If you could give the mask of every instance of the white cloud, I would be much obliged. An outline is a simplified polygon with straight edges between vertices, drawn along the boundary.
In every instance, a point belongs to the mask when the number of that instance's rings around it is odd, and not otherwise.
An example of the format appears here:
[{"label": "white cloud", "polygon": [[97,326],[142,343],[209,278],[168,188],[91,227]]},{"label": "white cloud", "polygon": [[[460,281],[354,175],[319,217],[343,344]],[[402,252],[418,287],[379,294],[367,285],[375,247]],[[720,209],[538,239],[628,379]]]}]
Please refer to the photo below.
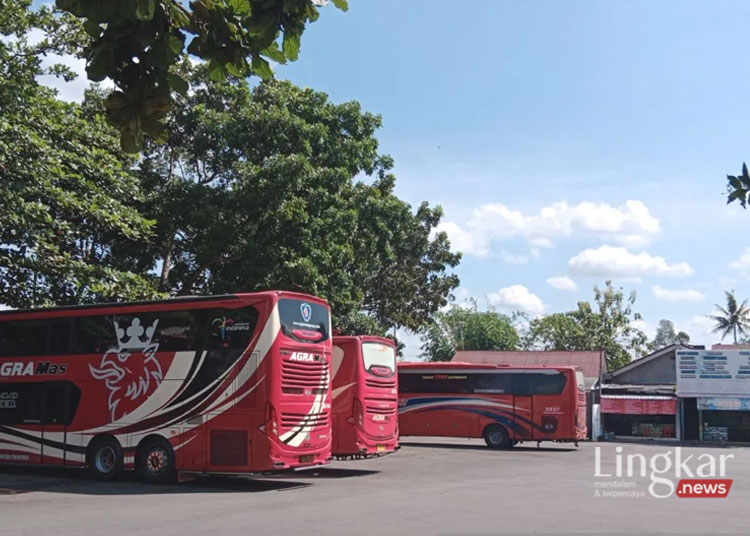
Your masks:
[{"label": "white cloud", "polygon": [[570,291],[574,291],[578,290],[578,285],[570,278],[566,276],[555,276],[549,278],[546,280],[547,284],[554,288],[559,290]]},{"label": "white cloud", "polygon": [[589,248],[579,253],[570,259],[568,263],[572,272],[581,275],[604,277],[617,277],[635,279],[649,275],[675,277],[685,277],[690,275],[694,272],[688,263],[684,262],[670,264],[662,257],[652,255],[644,251],[639,253],[631,253],[626,248],[607,245],[603,245],[595,249]]},{"label": "white cloud", "polygon": [[642,319],[634,320],[631,322],[631,326],[642,331],[646,335],[649,340],[653,340],[655,336],[655,327],[650,325],[649,323]]},{"label": "white cloud", "polygon": [[630,200],[618,207],[604,203],[582,202],[576,205],[570,205],[564,201],[542,207],[536,214],[525,214],[500,203],[485,204],[475,209],[465,224],[447,221],[439,225],[438,229],[447,233],[455,249],[470,255],[487,257],[493,242],[520,237],[536,248],[552,246],[555,239],[570,236],[576,231],[592,233],[628,246],[640,246],[647,243],[660,232],[660,221],[650,214],[648,207],[642,201]]},{"label": "white cloud", "polygon": [[435,231],[439,232],[445,232],[450,240],[453,251],[457,251],[483,258],[489,256],[489,243],[481,236],[464,231],[459,225],[453,222],[448,221],[439,223]]},{"label": "white cloud", "polygon": [[694,316],[687,322],[685,327],[680,326],[678,330],[683,330],[687,332],[690,337],[690,344],[702,344],[709,348],[713,344],[719,342],[720,335],[713,333],[714,323],[711,319],[705,316]]},{"label": "white cloud", "polygon": [[491,305],[510,310],[517,310],[529,313],[533,315],[539,315],[543,313],[545,308],[541,299],[536,295],[532,293],[523,285],[514,285],[500,289],[497,293],[489,293],[488,300]]},{"label": "white cloud", "polygon": [[694,289],[689,289],[677,290],[664,288],[658,285],[654,285],[652,288],[652,292],[655,297],[661,300],[672,302],[699,302],[705,299],[705,295],[701,292]]},{"label": "white cloud", "polygon": [[519,265],[526,264],[530,261],[528,256],[512,254],[504,250],[502,250],[498,256],[505,262],[509,264],[514,264]]},{"label": "white cloud", "polygon": [[[61,78],[53,75],[44,75],[37,78],[39,83],[57,90],[59,99],[71,102],[82,102],[85,90],[89,87],[90,83],[87,78],[85,69],[86,65],[86,61],[71,55],[67,55],[47,54],[42,58],[41,67],[45,69],[51,67],[56,64],[62,64],[66,66],[76,73],[77,77],[68,82]],[[33,45],[38,43],[44,38],[45,34],[40,30],[37,29],[30,31],[27,37],[29,44]],[[101,83],[102,87],[110,90],[114,87],[113,83],[108,79]],[[6,39],[6,41],[11,41],[14,39]]]},{"label": "white cloud", "polygon": [[750,274],[750,248],[746,248],[745,250],[739,258],[729,264],[730,268],[739,272],[743,274]]}]

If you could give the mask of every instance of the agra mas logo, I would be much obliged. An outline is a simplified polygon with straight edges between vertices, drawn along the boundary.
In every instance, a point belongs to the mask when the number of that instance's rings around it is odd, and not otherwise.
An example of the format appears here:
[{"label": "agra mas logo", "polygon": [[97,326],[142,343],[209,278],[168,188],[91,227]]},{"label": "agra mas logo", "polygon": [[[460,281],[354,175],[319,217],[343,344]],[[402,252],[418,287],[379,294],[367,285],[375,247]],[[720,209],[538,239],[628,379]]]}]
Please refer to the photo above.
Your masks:
[{"label": "agra mas logo", "polygon": [[305,322],[309,322],[311,318],[312,310],[311,306],[307,303],[303,302],[300,306],[300,310],[302,317]]},{"label": "agra mas logo", "polygon": [[102,357],[99,368],[89,365],[91,374],[95,379],[104,380],[109,393],[108,404],[111,420],[115,421],[127,415],[140,405],[155,389],[163,379],[162,367],[156,357],[159,342],[152,342],[159,319],[153,321],[151,326],[144,328],[139,317],[134,317],[128,329],[122,329],[116,320],[114,323],[115,333],[117,337],[117,347],[110,348]]}]

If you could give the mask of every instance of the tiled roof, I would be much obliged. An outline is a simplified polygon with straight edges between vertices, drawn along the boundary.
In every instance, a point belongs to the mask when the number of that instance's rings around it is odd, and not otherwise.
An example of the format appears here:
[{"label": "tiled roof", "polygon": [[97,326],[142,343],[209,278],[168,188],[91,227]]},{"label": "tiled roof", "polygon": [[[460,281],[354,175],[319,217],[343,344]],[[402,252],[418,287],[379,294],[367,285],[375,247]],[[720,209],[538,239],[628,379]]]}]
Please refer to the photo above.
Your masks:
[{"label": "tiled roof", "polygon": [[457,351],[451,360],[461,362],[503,364],[518,366],[534,366],[538,365],[561,366],[574,366],[579,368],[587,379],[599,379],[602,368],[606,371],[603,353],[599,351]]}]

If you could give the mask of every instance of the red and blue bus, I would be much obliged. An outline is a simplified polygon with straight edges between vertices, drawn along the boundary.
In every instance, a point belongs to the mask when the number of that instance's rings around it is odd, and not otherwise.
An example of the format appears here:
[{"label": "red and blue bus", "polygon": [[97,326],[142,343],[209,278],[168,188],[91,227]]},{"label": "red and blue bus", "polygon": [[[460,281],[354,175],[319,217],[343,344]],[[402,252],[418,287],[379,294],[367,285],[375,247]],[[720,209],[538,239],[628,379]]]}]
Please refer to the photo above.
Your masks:
[{"label": "red and blue bus", "polygon": [[6,311],[0,313],[0,463],[87,467],[100,479],[112,479],[124,469],[136,469],[148,481],[163,481],[188,474],[243,474],[321,466],[331,460],[330,385],[330,309],[325,299],[282,291],[264,292],[155,301]]},{"label": "red and blue bus", "polygon": [[335,336],[333,340],[332,367],[332,383],[333,455],[339,457],[366,457],[383,455],[395,451],[398,447],[398,389],[396,367],[396,350],[392,340],[373,336]]},{"label": "red and blue bus", "polygon": [[507,448],[522,441],[537,441],[577,442],[586,438],[586,400],[583,374],[573,367],[512,367],[500,365],[450,362],[446,363],[400,363],[398,368],[399,384],[399,427],[401,436],[435,436],[481,438],[492,448]]}]

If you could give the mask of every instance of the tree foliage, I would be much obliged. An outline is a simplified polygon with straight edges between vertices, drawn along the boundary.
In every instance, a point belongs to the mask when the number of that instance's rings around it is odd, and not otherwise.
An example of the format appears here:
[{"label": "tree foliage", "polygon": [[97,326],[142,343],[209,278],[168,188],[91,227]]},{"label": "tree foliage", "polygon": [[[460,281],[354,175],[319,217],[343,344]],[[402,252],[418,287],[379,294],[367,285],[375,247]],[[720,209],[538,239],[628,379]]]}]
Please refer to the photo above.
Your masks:
[{"label": "tree foliage", "polygon": [[[206,65],[193,69],[184,64],[181,68],[194,85],[194,92],[180,99],[168,123],[169,136],[165,144],[148,143],[138,167],[146,197],[139,207],[142,213],[155,220],[155,237],[147,247],[125,244],[117,251],[123,269],[141,272],[160,267],[159,289],[172,295],[203,294],[283,288],[326,296],[332,304],[335,324],[347,333],[380,332],[395,326],[419,330],[440,307],[444,306],[459,280],[447,271],[461,258],[450,251],[446,235],[434,232],[443,212],[424,203],[415,211],[395,195],[391,158],[378,153],[375,135],[382,119],[362,111],[358,103],[332,104],[325,94],[296,87],[287,82],[267,81],[251,89],[246,81],[213,81],[207,78]],[[366,183],[355,178],[371,175]]]},{"label": "tree foliage", "polygon": [[590,349],[599,349],[604,351],[609,370],[613,370],[628,364],[634,356],[638,356],[643,353],[647,340],[645,335],[639,328],[632,326],[633,322],[641,320],[640,314],[633,312],[632,308],[636,300],[636,294],[633,290],[626,298],[623,289],[615,289],[610,281],[606,281],[604,289],[594,287],[594,297],[595,309],[587,302],[579,302],[577,310],[570,313],[583,329],[584,337],[581,345]]},{"label": "tree foliage", "polygon": [[685,345],[689,344],[690,337],[685,331],[676,332],[673,322],[667,319],[661,319],[658,324],[654,340],[649,345],[649,350],[654,351],[661,349],[674,344],[680,344]]},{"label": "tree foliage", "polygon": [[750,176],[746,164],[743,162],[741,174],[736,176],[731,175],[727,175],[727,192],[728,196],[727,201],[728,204],[737,200],[743,208],[747,208],[747,203],[750,202]]},{"label": "tree foliage", "polygon": [[[189,87],[188,80],[173,68],[189,54],[204,60],[208,63],[208,76],[216,82],[231,77],[243,78],[255,74],[266,80],[272,76],[270,62],[283,63],[297,59],[300,47],[300,40],[307,24],[318,19],[318,7],[325,3],[314,0],[192,0],[188,5],[178,0],[56,0],[56,7],[81,19],[88,38],[80,41],[82,54],[87,60],[87,75],[91,81],[113,80],[116,88],[105,101],[107,119],[120,130],[123,149],[133,152],[140,148],[144,133],[157,141],[166,139],[164,121],[171,107],[173,93],[186,94]],[[332,0],[339,9],[347,10],[347,0]]]},{"label": "tree foliage", "polygon": [[519,347],[520,339],[510,317],[491,310],[483,312],[478,310],[475,302],[470,309],[454,305],[447,312],[439,312],[425,330],[422,337],[422,356],[427,358],[431,361],[449,361],[457,350],[514,350]]},{"label": "tree foliage", "polygon": [[530,349],[550,351],[565,351],[582,350],[584,345],[584,335],[583,328],[571,313],[555,313],[531,320],[525,340],[525,346]]},{"label": "tree foliage", "polygon": [[[148,275],[140,275],[114,267],[112,248],[115,242],[136,245],[149,236],[151,223],[128,207],[127,202],[140,196],[137,178],[129,171],[134,161],[120,152],[111,130],[101,118],[87,113],[81,106],[57,101],[53,91],[38,84],[35,77],[49,72],[68,78],[73,75],[62,66],[42,67],[42,56],[51,53],[61,54],[69,52],[75,39],[76,24],[66,18],[55,17],[46,7],[32,13],[27,2],[0,0],[0,33],[9,37],[0,41],[0,207],[0,303],[16,307],[49,304],[61,304],[138,297],[155,293]],[[27,36],[34,29],[47,33],[48,37],[31,43]]]},{"label": "tree foliage", "polygon": [[748,305],[748,300],[743,300],[742,303],[738,303],[734,291],[725,291],[726,302],[726,306],[715,305],[718,314],[708,316],[715,322],[715,326],[712,332],[721,334],[722,341],[729,334],[733,335],[734,344],[738,344],[738,334],[740,337],[750,335],[750,308]]},{"label": "tree foliage", "polygon": [[531,321],[525,343],[526,348],[545,350],[604,350],[608,369],[613,370],[630,362],[633,356],[641,355],[646,348],[647,339],[644,333],[632,324],[641,319],[640,315],[632,310],[637,296],[633,291],[626,297],[623,290],[613,287],[611,281],[606,281],[604,289],[594,287],[594,304],[585,301],[577,303],[577,308],[571,312],[553,314]]}]

